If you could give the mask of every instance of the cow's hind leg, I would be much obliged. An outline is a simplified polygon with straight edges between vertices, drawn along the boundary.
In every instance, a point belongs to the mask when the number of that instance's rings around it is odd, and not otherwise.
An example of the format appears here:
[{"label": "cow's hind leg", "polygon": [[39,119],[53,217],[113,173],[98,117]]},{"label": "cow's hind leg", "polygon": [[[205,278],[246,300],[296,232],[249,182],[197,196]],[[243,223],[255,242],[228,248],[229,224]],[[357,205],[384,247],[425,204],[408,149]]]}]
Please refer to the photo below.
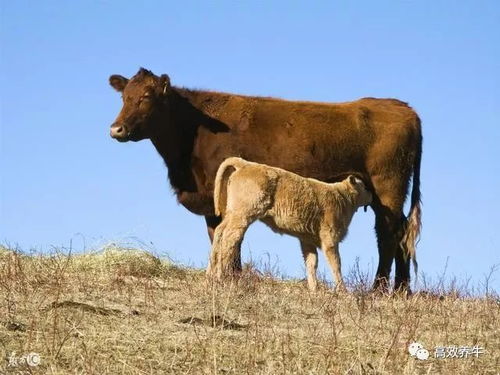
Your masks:
[{"label": "cow's hind leg", "polygon": [[409,271],[410,263],[410,259],[406,257],[404,250],[400,244],[403,235],[404,223],[403,207],[406,190],[406,186],[402,186],[401,180],[381,179],[374,181],[374,185],[377,195],[372,206],[375,212],[376,217],[375,228],[377,236],[379,255],[379,263],[374,284],[374,289],[384,292],[388,291],[389,278],[393,260],[396,259],[396,276],[395,289],[399,289],[403,288],[409,292],[409,286],[410,276]]},{"label": "cow's hind leg", "polygon": [[399,221],[399,225],[396,234],[396,238],[398,241],[398,245],[396,249],[395,264],[396,264],[395,271],[395,290],[403,292],[411,295],[410,282],[410,262],[411,260],[406,248],[401,245],[401,241],[404,235],[404,230],[406,223],[406,218],[401,211],[401,217]]},{"label": "cow's hind leg", "polygon": [[302,241],[300,241],[301,247],[302,252],[306,268],[308,286],[311,291],[317,291],[317,276],[318,256],[317,249],[315,245]]}]

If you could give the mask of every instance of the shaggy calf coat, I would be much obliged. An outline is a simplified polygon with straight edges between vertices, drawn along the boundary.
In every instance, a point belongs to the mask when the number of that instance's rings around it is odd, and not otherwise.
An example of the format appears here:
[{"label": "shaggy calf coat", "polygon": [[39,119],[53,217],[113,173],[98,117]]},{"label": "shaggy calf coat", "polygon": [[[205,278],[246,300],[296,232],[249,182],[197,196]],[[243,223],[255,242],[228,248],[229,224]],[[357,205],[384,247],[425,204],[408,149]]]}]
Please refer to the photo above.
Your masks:
[{"label": "shaggy calf coat", "polygon": [[338,288],[344,288],[341,273],[341,265],[338,246],[347,233],[348,227],[354,214],[358,207],[369,205],[373,198],[361,180],[351,175],[342,182],[329,184],[310,178],[305,178],[282,169],[247,161],[236,157],[232,157],[225,160],[218,169],[215,181],[214,200],[216,214],[223,217],[222,223],[216,228],[207,275],[218,279],[231,273],[233,261],[239,257],[240,246],[245,232],[250,224],[257,220],[261,220],[276,232],[292,235],[299,238],[307,272],[308,287],[314,291],[317,287],[317,246],[323,250],[330,266]]}]

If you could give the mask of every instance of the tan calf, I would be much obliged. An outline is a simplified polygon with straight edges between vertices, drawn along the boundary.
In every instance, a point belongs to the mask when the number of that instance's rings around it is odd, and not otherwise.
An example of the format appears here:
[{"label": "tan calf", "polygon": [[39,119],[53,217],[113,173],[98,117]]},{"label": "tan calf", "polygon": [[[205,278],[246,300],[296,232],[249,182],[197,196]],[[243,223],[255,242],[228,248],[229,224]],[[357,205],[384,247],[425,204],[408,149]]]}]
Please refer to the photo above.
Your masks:
[{"label": "tan calf", "polygon": [[220,166],[216,176],[214,194],[215,213],[223,217],[222,223],[216,228],[207,275],[219,279],[232,273],[234,261],[239,258],[240,244],[249,225],[257,220],[261,220],[276,232],[293,235],[299,239],[307,271],[308,286],[312,291],[317,289],[317,248],[320,247],[324,252],[330,266],[338,288],[344,289],[341,272],[341,265],[338,244],[345,236],[352,218],[358,207],[369,205],[373,197],[360,179],[350,176],[341,182],[329,184],[310,178],[305,178],[282,169],[251,162],[234,156],[225,160]]}]

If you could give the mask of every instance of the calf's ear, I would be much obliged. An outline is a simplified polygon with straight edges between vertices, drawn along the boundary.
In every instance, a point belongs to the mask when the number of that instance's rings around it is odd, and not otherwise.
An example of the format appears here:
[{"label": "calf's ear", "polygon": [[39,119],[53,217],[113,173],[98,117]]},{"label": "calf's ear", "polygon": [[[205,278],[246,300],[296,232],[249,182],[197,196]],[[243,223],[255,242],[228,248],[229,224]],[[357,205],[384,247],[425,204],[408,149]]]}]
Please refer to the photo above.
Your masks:
[{"label": "calf's ear", "polygon": [[351,185],[356,185],[357,181],[356,177],[353,175],[349,175],[348,180]]},{"label": "calf's ear", "polygon": [[109,78],[109,82],[112,87],[117,91],[119,92],[123,92],[123,91],[126,86],[128,82],[128,79],[120,75],[111,75]]}]

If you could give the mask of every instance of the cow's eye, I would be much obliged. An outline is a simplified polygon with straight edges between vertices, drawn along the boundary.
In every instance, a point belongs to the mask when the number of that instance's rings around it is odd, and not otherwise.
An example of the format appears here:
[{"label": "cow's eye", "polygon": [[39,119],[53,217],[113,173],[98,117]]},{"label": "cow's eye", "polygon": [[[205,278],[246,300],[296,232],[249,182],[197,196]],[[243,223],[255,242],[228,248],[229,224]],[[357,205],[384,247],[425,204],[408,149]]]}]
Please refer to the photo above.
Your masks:
[{"label": "cow's eye", "polygon": [[149,93],[144,94],[140,99],[140,102],[146,101],[151,99],[151,94]]}]

